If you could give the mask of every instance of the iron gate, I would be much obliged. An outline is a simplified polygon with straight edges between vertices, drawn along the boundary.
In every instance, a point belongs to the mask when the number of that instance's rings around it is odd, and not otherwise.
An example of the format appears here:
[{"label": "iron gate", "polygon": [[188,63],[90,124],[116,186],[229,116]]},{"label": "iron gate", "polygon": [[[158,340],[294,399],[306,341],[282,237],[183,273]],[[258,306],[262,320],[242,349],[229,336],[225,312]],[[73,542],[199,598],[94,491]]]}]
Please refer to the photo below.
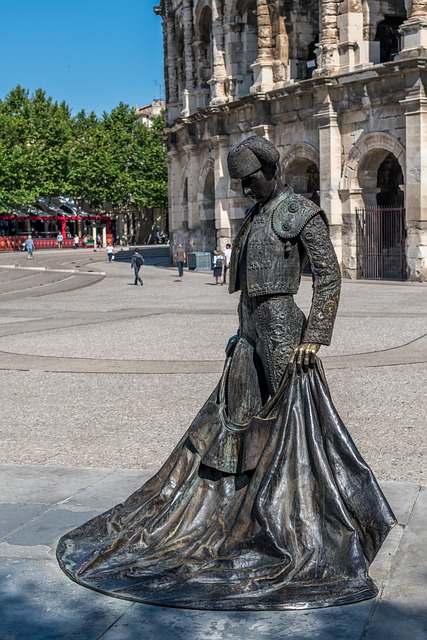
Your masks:
[{"label": "iron gate", "polygon": [[357,229],[356,233],[357,251],[357,277],[364,279],[406,280],[405,231],[405,211],[403,207],[378,206],[362,209],[356,209],[356,221]]}]

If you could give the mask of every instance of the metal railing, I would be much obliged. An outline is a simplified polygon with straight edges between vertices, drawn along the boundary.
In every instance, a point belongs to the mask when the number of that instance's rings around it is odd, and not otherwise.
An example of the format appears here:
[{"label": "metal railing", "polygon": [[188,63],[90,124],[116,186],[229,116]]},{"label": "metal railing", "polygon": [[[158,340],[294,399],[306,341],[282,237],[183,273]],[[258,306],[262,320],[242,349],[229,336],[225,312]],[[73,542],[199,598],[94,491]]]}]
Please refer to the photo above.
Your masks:
[{"label": "metal railing", "polygon": [[406,270],[405,239],[406,235],[405,224],[405,211],[404,207],[381,206],[356,209],[357,278],[369,279],[406,280]]}]

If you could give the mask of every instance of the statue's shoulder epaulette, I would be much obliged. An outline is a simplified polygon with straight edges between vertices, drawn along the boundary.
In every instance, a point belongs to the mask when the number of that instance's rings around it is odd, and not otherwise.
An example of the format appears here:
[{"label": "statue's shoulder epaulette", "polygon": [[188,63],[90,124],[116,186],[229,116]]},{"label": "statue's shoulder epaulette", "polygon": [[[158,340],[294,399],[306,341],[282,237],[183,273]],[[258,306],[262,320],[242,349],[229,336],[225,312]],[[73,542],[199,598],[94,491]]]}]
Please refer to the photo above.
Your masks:
[{"label": "statue's shoulder epaulette", "polygon": [[278,204],[272,203],[274,210],[272,216],[272,224],[274,232],[281,238],[289,240],[299,235],[309,220],[319,213],[321,214],[327,224],[326,217],[322,209],[312,202],[303,196],[295,193],[291,189],[284,193],[280,199]]}]

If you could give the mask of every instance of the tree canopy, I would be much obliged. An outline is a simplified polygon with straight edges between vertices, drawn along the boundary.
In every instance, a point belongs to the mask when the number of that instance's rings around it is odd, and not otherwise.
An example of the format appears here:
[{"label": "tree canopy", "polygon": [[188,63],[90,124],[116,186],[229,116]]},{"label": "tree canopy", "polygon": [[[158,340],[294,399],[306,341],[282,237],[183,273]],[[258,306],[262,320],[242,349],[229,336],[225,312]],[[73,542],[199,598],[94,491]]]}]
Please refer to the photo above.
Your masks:
[{"label": "tree canopy", "polygon": [[57,104],[40,89],[31,94],[19,85],[0,101],[0,201],[11,206],[20,206],[35,202],[37,197],[65,194],[103,210],[108,204],[123,211],[129,206],[150,208],[154,207],[167,208],[167,175],[165,149],[162,140],[163,116],[155,116],[151,129],[138,121],[135,111],[129,106],[121,103],[109,113],[105,112],[100,118],[93,112],[87,113],[83,110],[74,117],[65,102]]}]

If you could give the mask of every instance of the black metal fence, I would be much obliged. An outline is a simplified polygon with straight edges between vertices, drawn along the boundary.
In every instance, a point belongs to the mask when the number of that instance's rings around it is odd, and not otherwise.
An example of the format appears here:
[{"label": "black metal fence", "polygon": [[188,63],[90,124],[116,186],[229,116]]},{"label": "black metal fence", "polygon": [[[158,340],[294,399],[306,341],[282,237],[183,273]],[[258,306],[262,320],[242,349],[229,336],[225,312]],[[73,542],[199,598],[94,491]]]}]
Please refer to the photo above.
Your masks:
[{"label": "black metal fence", "polygon": [[361,209],[356,209],[357,231],[357,277],[363,279],[406,280],[407,273],[405,250],[405,211],[403,207],[378,206]]}]

